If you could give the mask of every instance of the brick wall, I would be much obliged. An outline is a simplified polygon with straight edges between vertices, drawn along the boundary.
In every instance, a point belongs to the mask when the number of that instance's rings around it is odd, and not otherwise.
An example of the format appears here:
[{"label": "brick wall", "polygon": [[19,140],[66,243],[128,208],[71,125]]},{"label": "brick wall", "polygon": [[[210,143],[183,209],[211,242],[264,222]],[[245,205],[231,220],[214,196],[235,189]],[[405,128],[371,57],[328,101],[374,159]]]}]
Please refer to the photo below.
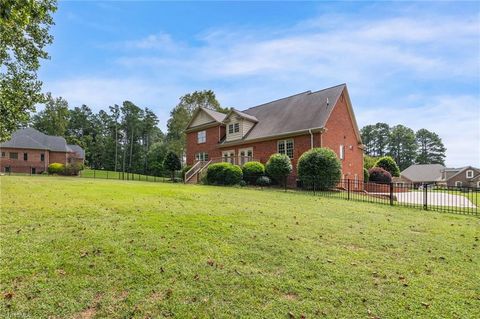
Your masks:
[{"label": "brick wall", "polygon": [[342,172],[345,179],[354,179],[356,173],[359,180],[363,180],[363,150],[359,148],[357,139],[355,135],[352,121],[348,111],[346,99],[343,92],[339,99],[328,120],[326,125],[327,131],[322,134],[322,139],[323,147],[331,148],[340,157],[340,152],[339,145],[345,145],[345,153],[344,160],[342,160]]},{"label": "brick wall", "polygon": [[225,134],[225,127],[219,125],[219,126],[212,127],[205,129],[206,133],[206,143],[197,143],[197,133],[202,130],[187,133],[186,138],[186,157],[187,165],[192,165],[195,161],[195,154],[202,152],[207,152],[209,157],[210,158],[214,158],[221,157],[221,152],[217,147],[220,140]]},{"label": "brick wall", "polygon": [[[5,173],[5,167],[10,167],[12,172],[25,173],[31,173],[31,168],[35,168],[37,174],[47,170],[45,169],[48,167],[49,159],[49,151],[42,150],[22,149],[2,148],[0,152],[5,152],[5,157],[0,157],[0,171]],[[10,153],[18,153],[18,159],[10,159]],[[45,154],[45,160],[41,162],[41,154]],[[27,161],[24,160],[24,153],[27,153]]]},{"label": "brick wall", "polygon": [[50,159],[49,163],[60,163],[66,165],[67,163],[68,153],[64,152],[55,152],[51,151],[50,154]]}]

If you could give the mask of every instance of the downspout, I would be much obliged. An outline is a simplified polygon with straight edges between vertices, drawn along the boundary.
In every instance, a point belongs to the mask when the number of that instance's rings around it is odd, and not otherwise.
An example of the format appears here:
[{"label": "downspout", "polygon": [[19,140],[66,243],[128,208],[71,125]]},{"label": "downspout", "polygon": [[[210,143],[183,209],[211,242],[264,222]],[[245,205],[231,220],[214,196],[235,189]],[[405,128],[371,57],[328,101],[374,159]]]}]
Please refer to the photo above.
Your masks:
[{"label": "downspout", "polygon": [[311,149],[313,149],[313,136],[312,129],[309,129],[309,131],[311,139]]}]

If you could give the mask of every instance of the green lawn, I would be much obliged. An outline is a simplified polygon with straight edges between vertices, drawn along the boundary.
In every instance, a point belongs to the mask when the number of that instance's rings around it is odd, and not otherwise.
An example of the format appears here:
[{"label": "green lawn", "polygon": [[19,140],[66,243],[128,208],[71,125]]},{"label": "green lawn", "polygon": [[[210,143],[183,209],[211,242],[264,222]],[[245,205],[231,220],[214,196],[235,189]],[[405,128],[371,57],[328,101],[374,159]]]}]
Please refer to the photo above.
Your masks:
[{"label": "green lawn", "polygon": [[480,318],[480,218],[370,204],[282,191],[198,186],[178,184],[56,177],[51,178],[0,176],[1,189],[0,238],[0,313],[2,318],[233,318],[355,318]]}]

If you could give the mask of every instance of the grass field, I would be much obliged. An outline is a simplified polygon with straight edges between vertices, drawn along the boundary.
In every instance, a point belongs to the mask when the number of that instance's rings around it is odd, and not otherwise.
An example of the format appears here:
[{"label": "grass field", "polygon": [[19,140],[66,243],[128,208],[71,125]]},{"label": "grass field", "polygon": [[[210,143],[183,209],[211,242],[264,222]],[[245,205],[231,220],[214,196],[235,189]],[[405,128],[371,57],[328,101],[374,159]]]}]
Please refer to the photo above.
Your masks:
[{"label": "grass field", "polygon": [[0,312],[2,318],[265,318],[415,318],[480,318],[480,218],[445,214],[276,191],[126,181],[56,177],[46,178],[5,176],[0,178],[1,203],[0,224]]}]

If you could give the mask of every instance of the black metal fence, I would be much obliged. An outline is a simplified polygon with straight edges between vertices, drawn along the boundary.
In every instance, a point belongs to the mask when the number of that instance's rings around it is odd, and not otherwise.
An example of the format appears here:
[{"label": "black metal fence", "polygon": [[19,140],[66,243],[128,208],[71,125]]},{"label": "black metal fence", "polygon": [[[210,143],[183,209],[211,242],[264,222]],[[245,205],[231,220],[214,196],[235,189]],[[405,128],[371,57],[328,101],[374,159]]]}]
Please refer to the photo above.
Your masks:
[{"label": "black metal fence", "polygon": [[[167,172],[157,175],[149,175],[138,173],[129,172],[113,171],[94,169],[85,169],[78,172],[78,177],[82,178],[103,179],[116,180],[137,181],[160,182],[171,182],[172,180],[171,174]],[[25,166],[17,167],[9,166],[0,174],[12,176],[23,176],[27,175],[34,176],[50,176],[46,170],[41,171],[38,169],[32,169],[32,167]],[[181,172],[175,172],[175,182],[181,182]]]},{"label": "black metal fence", "polygon": [[418,185],[398,183],[389,183],[383,184],[347,179],[343,179],[334,187],[323,188],[319,185],[313,182],[308,185],[303,185],[303,189],[312,193],[315,195],[340,198],[348,200],[385,204],[393,206],[402,206],[444,212],[464,214],[479,215],[480,211],[478,207],[480,204],[480,188],[472,187],[455,187],[443,185],[434,185],[428,184]]}]

